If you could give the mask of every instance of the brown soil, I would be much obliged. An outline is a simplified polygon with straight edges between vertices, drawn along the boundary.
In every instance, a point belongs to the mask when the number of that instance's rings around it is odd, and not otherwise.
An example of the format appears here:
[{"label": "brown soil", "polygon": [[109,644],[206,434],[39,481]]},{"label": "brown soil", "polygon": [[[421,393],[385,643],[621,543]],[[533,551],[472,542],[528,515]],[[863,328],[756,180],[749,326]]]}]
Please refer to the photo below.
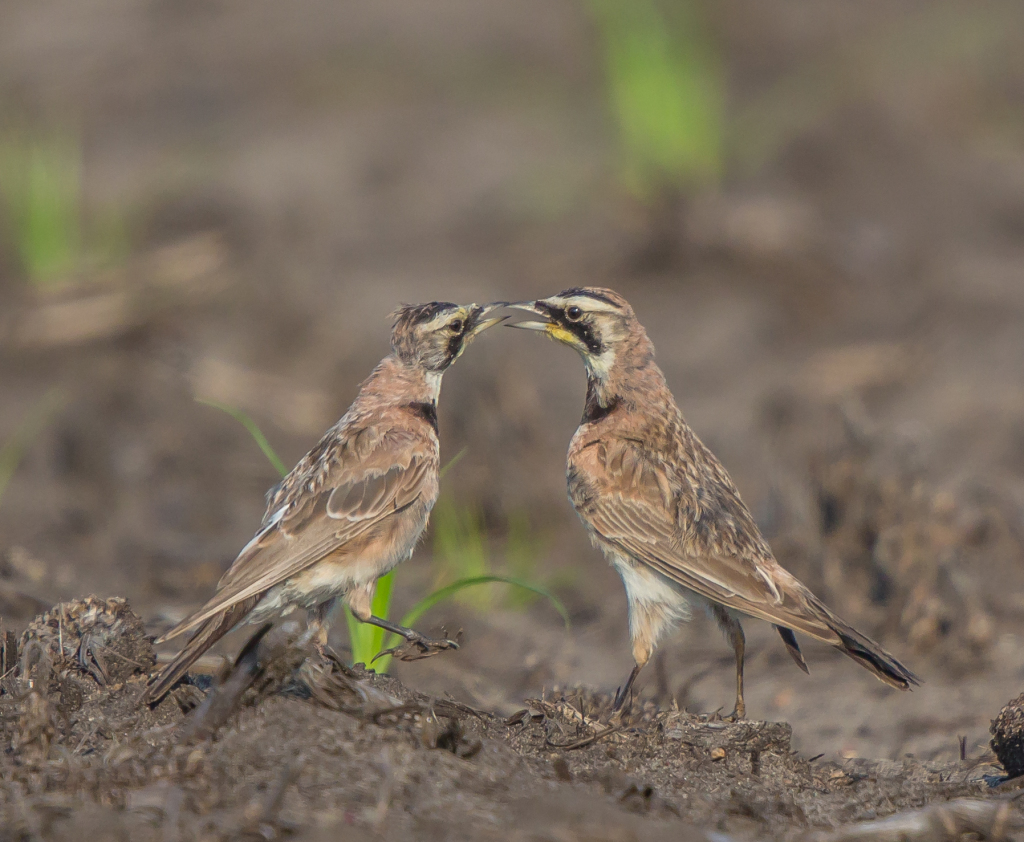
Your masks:
[{"label": "brown soil", "polygon": [[[50,637],[48,624],[37,622],[21,638],[22,669],[6,679],[0,702],[4,741],[11,746],[1,765],[4,839],[77,838],[100,826],[107,838],[154,839],[280,838],[305,831],[312,839],[369,830],[386,839],[558,839],[565,832],[611,840],[672,833],[678,838],[711,839],[696,828],[716,828],[730,838],[788,837],[807,828],[824,828],[958,797],[993,797],[974,763],[855,761],[842,764],[803,757],[792,749],[789,724],[758,721],[734,722],[637,701],[618,719],[610,715],[610,697],[579,691],[533,700],[509,717],[411,691],[396,679],[345,667],[340,661],[306,660],[277,632],[248,648],[252,663],[240,663],[211,691],[182,685],[154,709],[138,705],[145,671],[110,684],[79,646]],[[144,659],[149,646],[122,602],[108,601],[101,617],[98,600],[61,606],[64,615],[90,616],[94,642],[116,611],[124,631],[110,647],[95,642],[91,651]]]}]

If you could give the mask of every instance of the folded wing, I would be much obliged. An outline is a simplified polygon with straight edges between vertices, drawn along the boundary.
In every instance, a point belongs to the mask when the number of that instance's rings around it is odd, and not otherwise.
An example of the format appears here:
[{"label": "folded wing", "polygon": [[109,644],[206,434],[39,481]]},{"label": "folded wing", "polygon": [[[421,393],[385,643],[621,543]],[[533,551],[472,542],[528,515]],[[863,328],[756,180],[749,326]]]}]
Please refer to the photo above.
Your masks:
[{"label": "folded wing", "polygon": [[423,498],[431,505],[436,494],[437,451],[424,453],[423,447],[414,447],[415,439],[388,431],[355,455],[340,446],[337,458],[328,462],[329,468],[316,477],[302,471],[302,462],[283,482],[264,521],[264,526],[242,551],[219,582],[217,593],[204,607],[163,636],[159,642],[190,631],[214,615],[261,594],[354,542],[388,519],[397,516]]},{"label": "folded wing", "polygon": [[795,630],[841,649],[889,684],[905,690],[920,680],[885,650],[834,614],[788,571],[778,565],[727,475],[708,450],[700,449],[697,456],[710,461],[699,474],[705,480],[697,486],[684,466],[669,466],[647,454],[635,440],[596,443],[576,454],[569,468],[570,495],[578,511],[602,542],[616,551],[644,563],[671,580],[709,600],[776,625],[798,664],[804,667],[789,629]]},{"label": "folded wing", "polygon": [[570,493],[580,514],[603,541],[617,551],[639,560],[677,583],[710,600],[749,615],[795,630],[836,645],[840,638],[806,601],[814,596],[775,561],[728,477],[721,471],[701,471],[702,485],[693,486],[685,469],[663,464],[630,439],[599,443],[578,453],[570,471]]}]

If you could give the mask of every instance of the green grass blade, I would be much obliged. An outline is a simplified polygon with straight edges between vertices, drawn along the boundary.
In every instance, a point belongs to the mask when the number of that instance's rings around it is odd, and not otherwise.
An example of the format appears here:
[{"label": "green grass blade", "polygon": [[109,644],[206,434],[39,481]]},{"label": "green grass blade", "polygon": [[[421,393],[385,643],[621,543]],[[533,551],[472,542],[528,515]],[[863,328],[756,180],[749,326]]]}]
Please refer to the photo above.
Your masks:
[{"label": "green grass blade", "polygon": [[[458,580],[437,590],[420,600],[402,619],[400,625],[410,627],[429,609],[453,596],[460,591],[468,588],[491,583],[505,584],[524,589],[545,597],[560,614],[567,630],[570,626],[570,618],[567,610],[561,601],[546,588],[512,577],[489,575]],[[391,635],[386,645],[387,649],[396,645],[401,641],[397,635]]]},{"label": "green grass blade", "polygon": [[652,198],[667,186],[689,191],[716,181],[721,174],[723,159],[724,78],[715,48],[703,24],[699,0],[675,0],[671,4],[654,0],[589,0],[588,7],[594,20],[601,45],[607,81],[609,107],[619,125],[625,180],[629,189],[643,199]]},{"label": "green grass blade", "polygon": [[25,138],[9,132],[0,139],[0,188],[15,247],[28,280],[34,284],[44,284],[65,279],[79,268],[82,255],[83,178],[81,144],[74,136],[57,135]]},{"label": "green grass blade", "polygon": [[288,470],[283,462],[278,456],[262,432],[252,418],[240,409],[212,400],[196,397],[196,402],[221,410],[232,417],[245,427],[266,457],[283,478],[288,475]]},{"label": "green grass blade", "polygon": [[[392,599],[394,580],[394,570],[378,579],[371,608],[373,614],[380,618],[388,618]],[[361,653],[364,657],[363,662],[369,665],[377,653],[384,649],[385,630],[379,627],[366,624],[360,624],[369,630],[367,647],[365,652]],[[378,659],[373,665],[373,669],[379,674],[387,674],[392,659],[389,654]],[[360,661],[354,657],[352,662],[356,663]]]},{"label": "green grass blade", "polygon": [[0,449],[0,499],[13,477],[27,449],[43,429],[53,413],[57,411],[64,402],[64,398],[60,390],[54,386],[44,396],[31,410],[20,426],[11,437]]},{"label": "green grass blade", "polygon": [[449,460],[440,470],[439,475],[439,479],[444,477],[448,471],[452,468],[465,456],[468,451],[468,446],[464,447]]},{"label": "green grass blade", "polygon": [[[476,507],[457,507],[447,495],[442,495],[433,509],[433,538],[435,566],[439,573],[435,587],[445,582],[474,578],[490,574],[491,569],[486,536],[482,513]],[[491,594],[486,592],[460,596],[458,600],[484,611],[492,604]]]},{"label": "green grass blade", "polygon": [[[358,620],[347,606],[344,606],[344,613],[349,634],[349,638],[352,658],[352,663],[369,663],[365,651],[368,647],[363,644],[363,635],[366,624],[362,623]],[[368,657],[372,658],[372,654]]]},{"label": "green grass blade", "polygon": [[546,588],[517,578],[495,575],[487,575],[462,579],[440,588],[421,600],[402,618],[401,625],[408,627],[414,623],[429,609],[460,591],[466,588],[492,583],[506,584],[530,591],[546,598],[561,616],[567,629],[570,627],[570,618],[567,610],[560,600]]},{"label": "green grass blade", "polygon": [[[344,610],[352,649],[352,663],[363,663],[370,669],[373,659],[384,647],[385,630],[377,626],[359,621],[347,606]],[[394,580],[394,570],[378,579],[371,607],[373,615],[380,618],[387,618],[390,610]],[[372,668],[379,674],[386,674],[391,661],[391,656],[385,656],[372,663]]]}]

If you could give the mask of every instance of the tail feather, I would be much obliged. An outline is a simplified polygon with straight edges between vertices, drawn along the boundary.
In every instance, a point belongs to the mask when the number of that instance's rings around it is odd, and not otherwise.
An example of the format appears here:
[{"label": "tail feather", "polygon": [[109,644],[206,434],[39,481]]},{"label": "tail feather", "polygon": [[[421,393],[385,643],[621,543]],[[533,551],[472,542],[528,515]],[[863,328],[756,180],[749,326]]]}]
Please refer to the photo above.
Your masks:
[{"label": "tail feather", "polygon": [[820,610],[822,618],[839,639],[835,647],[871,671],[882,681],[901,690],[910,690],[912,686],[919,686],[922,680],[892,655],[874,641],[859,632],[825,607],[820,601],[815,600],[815,607]]},{"label": "tail feather", "polygon": [[783,641],[789,653],[800,669],[809,675],[809,669],[804,659],[794,632],[790,629],[776,624],[775,627]]},{"label": "tail feather", "polygon": [[889,685],[902,690],[910,690],[912,686],[919,686],[922,680],[894,657],[868,638],[851,629],[841,630],[835,629],[842,642],[841,651],[875,673],[878,678]]},{"label": "tail feather", "polygon": [[210,618],[203,623],[181,651],[161,672],[151,678],[140,701],[144,704],[154,705],[162,699],[187,672],[190,667],[213,645],[236,626],[248,614],[258,601],[258,597],[233,605],[227,610]]}]

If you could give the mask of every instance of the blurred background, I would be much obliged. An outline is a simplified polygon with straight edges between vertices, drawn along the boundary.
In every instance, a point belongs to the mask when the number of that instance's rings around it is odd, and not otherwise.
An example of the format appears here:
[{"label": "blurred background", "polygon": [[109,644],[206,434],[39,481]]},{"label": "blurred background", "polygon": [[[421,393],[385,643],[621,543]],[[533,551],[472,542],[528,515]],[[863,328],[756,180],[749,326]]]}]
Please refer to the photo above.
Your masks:
[{"label": "blurred background", "polygon": [[[1019,2],[708,0],[430,0],[243,2],[236,0],[1,0],[0,27],[0,616],[15,629],[56,600],[89,593],[126,596],[156,632],[201,604],[259,521],[276,472],[239,422],[197,397],[246,412],[290,467],[346,409],[363,377],[388,350],[389,313],[400,301],[526,299],[578,285],[612,286],[632,301],[686,417],[731,472],[781,561],[858,628],[878,638],[927,680],[919,692],[898,695],[831,650],[808,643],[809,678],[798,671],[764,624],[748,623],[748,713],[793,722],[797,748],[845,756],[947,758],[984,748],[989,721],[1024,680],[1024,10]],[[433,589],[466,576],[509,574],[550,589],[568,608],[569,630],[547,600],[501,585],[464,591],[430,610],[419,625],[466,630],[461,652],[394,668],[411,686],[503,711],[546,689],[584,684],[613,691],[631,668],[622,583],[587,541],[564,495],[564,454],[584,402],[583,366],[571,351],[517,331],[492,330],[446,375],[440,413],[443,460],[466,451],[445,477],[432,533],[395,578],[396,617]],[[700,616],[664,644],[638,684],[642,694],[700,711],[732,708],[732,652],[712,624]],[[337,622],[334,644],[348,646],[345,622]]]}]

